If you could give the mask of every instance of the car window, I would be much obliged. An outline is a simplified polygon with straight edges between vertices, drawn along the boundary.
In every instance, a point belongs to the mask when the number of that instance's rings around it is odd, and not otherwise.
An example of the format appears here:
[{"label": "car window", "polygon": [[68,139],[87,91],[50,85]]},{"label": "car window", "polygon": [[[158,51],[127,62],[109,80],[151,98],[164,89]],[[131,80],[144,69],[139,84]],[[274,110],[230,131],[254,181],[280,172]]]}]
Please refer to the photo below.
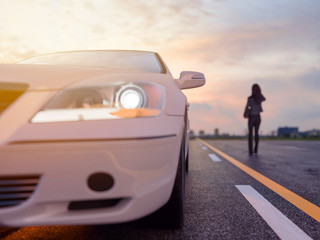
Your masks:
[{"label": "car window", "polygon": [[148,72],[159,73],[166,73],[165,67],[160,58],[157,54],[152,52],[134,51],[77,51],[73,52],[65,52],[48,54],[35,57],[19,62],[19,64],[32,64],[55,65],[80,66],[113,68],[118,69],[131,70]]}]

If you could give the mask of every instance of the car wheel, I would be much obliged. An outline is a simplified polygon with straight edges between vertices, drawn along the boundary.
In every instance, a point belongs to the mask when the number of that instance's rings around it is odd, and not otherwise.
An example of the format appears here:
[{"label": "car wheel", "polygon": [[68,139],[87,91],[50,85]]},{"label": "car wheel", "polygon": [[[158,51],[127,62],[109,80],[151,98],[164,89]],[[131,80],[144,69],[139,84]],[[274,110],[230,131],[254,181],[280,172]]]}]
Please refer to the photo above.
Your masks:
[{"label": "car wheel", "polygon": [[174,229],[178,229],[182,227],[184,223],[184,219],[185,197],[185,166],[184,155],[183,150],[181,150],[179,160],[175,181],[172,193],[168,202],[162,207],[157,211],[149,216],[146,220],[147,220],[148,224],[154,225],[159,228]]},{"label": "car wheel", "polygon": [[185,171],[188,172],[189,170],[189,150],[188,148],[187,152],[188,150],[185,162]]}]

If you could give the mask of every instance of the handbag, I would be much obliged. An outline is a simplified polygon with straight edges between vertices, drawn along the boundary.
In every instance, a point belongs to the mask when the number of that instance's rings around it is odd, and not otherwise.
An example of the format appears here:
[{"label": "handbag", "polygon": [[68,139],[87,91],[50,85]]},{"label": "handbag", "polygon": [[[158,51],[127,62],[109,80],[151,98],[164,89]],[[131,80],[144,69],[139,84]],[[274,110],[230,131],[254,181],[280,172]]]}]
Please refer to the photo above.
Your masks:
[{"label": "handbag", "polygon": [[251,108],[246,108],[244,114],[244,118],[248,118],[251,113]]}]

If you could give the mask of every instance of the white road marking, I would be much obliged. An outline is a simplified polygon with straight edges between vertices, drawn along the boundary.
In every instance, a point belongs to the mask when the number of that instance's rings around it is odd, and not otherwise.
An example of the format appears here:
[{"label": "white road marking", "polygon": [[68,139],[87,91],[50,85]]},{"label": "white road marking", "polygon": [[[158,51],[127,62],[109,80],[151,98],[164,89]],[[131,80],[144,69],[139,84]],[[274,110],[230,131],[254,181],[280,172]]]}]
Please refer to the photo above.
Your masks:
[{"label": "white road marking", "polygon": [[208,150],[208,148],[204,146],[202,146],[202,149],[206,151]]},{"label": "white road marking", "polygon": [[217,155],[212,153],[213,154],[209,154],[209,157],[213,160],[211,161],[217,162],[221,162],[221,160]]},{"label": "white road marking", "polygon": [[204,145],[200,142],[200,141],[196,140],[201,147]]},{"label": "white road marking", "polygon": [[283,214],[269,202],[253,188],[249,185],[236,185],[237,188],[257,211],[273,230],[279,237],[280,239],[285,240],[295,240],[293,239],[302,240],[306,239],[310,240],[311,238]]}]

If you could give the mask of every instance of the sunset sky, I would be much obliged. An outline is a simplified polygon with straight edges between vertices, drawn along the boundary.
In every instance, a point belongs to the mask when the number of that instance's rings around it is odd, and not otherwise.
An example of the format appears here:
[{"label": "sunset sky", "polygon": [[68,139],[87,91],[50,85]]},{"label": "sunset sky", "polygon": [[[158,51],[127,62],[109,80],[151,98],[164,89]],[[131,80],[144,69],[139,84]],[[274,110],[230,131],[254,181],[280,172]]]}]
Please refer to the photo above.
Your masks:
[{"label": "sunset sky", "polygon": [[256,82],[260,85],[267,100],[263,105],[261,132],[267,135],[281,126],[296,126],[302,131],[320,127],[320,0],[182,0],[178,1],[166,0],[54,0],[0,0],[0,63],[11,63],[40,54],[59,51],[93,49],[129,49],[155,51],[159,53],[168,65],[174,77],[178,78],[181,71],[190,70],[203,72],[207,79],[207,84],[201,88],[184,91],[190,103],[190,112],[191,128],[196,132],[203,130],[211,134],[218,127],[221,133],[244,134],[246,129],[246,120],[242,117],[247,98],[250,94],[251,85]]}]

